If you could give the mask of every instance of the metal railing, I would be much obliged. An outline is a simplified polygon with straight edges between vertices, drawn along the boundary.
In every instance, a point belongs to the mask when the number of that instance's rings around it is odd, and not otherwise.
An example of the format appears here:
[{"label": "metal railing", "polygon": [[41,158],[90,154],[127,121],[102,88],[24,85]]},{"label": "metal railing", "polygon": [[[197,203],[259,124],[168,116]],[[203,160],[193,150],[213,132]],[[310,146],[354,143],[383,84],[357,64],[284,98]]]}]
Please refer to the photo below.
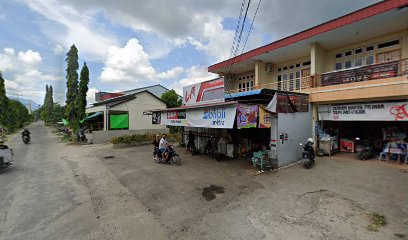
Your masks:
[{"label": "metal railing", "polygon": [[239,89],[234,89],[227,92],[229,94],[253,90],[266,89],[294,92],[300,92],[311,88],[336,85],[373,80],[408,75],[408,59],[403,59],[384,63],[371,65],[355,68],[336,71],[293,79],[278,81],[273,82]]}]

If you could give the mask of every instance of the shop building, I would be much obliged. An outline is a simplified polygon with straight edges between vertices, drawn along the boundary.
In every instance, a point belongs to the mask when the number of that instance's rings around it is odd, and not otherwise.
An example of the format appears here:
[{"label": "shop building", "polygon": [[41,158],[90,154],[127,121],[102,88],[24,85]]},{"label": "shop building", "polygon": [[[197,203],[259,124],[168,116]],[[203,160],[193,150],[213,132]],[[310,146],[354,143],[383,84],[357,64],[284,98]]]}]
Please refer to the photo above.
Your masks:
[{"label": "shop building", "polygon": [[[388,144],[397,145],[407,136],[408,110],[408,0],[391,0],[380,2],[290,36],[208,67],[209,72],[216,73],[225,78],[226,95],[266,89],[308,94],[311,105],[312,118],[310,122],[315,138],[329,141],[328,150],[341,149],[341,144],[356,137],[368,139],[378,147],[378,151],[383,151]],[[391,150],[399,153],[404,150]]]},{"label": "shop building", "polygon": [[225,94],[224,78],[220,78],[188,86],[183,88],[183,107],[168,109],[157,109],[148,111],[152,116],[152,124],[184,127],[185,138],[190,131],[195,135],[195,147],[203,153],[209,142],[217,145],[217,151],[227,157],[239,159],[249,159],[253,156],[253,152],[264,152],[280,166],[292,163],[300,159],[302,149],[298,144],[312,136],[312,127],[310,123],[312,118],[307,94],[286,92],[268,89],[261,89],[229,94]]}]

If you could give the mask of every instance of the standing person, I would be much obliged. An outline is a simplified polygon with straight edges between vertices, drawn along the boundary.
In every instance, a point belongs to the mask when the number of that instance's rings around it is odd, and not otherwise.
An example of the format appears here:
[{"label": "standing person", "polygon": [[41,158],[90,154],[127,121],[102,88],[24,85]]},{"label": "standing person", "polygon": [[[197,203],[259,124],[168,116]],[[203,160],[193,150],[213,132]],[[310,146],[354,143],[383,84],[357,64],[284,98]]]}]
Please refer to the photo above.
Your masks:
[{"label": "standing person", "polygon": [[160,154],[159,153],[159,148],[160,140],[159,135],[156,135],[154,141],[151,143],[155,146],[154,147],[153,157],[156,158],[156,155]]},{"label": "standing person", "polygon": [[163,134],[161,139],[159,143],[159,153],[163,159],[164,155],[163,157],[164,154],[162,154],[166,151],[168,143],[166,139],[167,139],[167,138],[166,134]]},{"label": "standing person", "polygon": [[190,151],[194,151],[195,147],[195,136],[190,129],[188,136],[187,137],[188,142],[187,145],[187,151],[185,152]]}]

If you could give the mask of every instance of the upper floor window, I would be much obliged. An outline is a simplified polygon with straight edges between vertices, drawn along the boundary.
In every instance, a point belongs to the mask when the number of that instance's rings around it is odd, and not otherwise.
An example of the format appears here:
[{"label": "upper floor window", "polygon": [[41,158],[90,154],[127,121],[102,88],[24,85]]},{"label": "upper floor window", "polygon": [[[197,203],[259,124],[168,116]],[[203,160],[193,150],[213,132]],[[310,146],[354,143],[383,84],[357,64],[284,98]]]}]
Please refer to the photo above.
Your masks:
[{"label": "upper floor window", "polygon": [[399,45],[400,41],[401,40],[397,39],[395,40],[389,41],[382,43],[381,43],[377,45],[377,49],[382,49],[388,47]]}]

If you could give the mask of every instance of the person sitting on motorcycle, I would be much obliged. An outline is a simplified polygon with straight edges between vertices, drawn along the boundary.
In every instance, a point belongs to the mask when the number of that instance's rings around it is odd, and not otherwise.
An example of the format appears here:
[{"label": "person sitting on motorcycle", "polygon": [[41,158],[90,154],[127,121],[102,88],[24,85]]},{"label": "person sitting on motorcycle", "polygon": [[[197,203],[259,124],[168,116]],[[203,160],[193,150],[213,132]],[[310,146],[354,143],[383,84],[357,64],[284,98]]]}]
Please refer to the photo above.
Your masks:
[{"label": "person sitting on motorcycle", "polygon": [[30,133],[31,134],[29,130],[28,129],[24,129],[22,133],[23,138],[25,136],[26,136],[30,137]]},{"label": "person sitting on motorcycle", "polygon": [[307,143],[308,147],[312,148],[310,150],[311,156],[312,154],[312,159],[315,159],[315,155],[314,148],[313,149],[314,142],[313,138],[308,138],[306,145]]},{"label": "person sitting on motorcycle", "polygon": [[154,145],[154,149],[153,156],[155,158],[157,153],[158,156],[159,154],[159,148],[160,140],[159,135],[156,135],[154,141],[151,143]]},{"label": "person sitting on motorcycle", "polygon": [[8,146],[4,144],[4,141],[1,137],[0,139],[0,149],[8,149],[9,147]]},{"label": "person sitting on motorcycle", "polygon": [[161,139],[159,143],[159,154],[163,159],[164,155],[163,157],[164,154],[162,154],[166,151],[168,144],[168,143],[166,139],[167,138],[166,134],[163,134]]}]

